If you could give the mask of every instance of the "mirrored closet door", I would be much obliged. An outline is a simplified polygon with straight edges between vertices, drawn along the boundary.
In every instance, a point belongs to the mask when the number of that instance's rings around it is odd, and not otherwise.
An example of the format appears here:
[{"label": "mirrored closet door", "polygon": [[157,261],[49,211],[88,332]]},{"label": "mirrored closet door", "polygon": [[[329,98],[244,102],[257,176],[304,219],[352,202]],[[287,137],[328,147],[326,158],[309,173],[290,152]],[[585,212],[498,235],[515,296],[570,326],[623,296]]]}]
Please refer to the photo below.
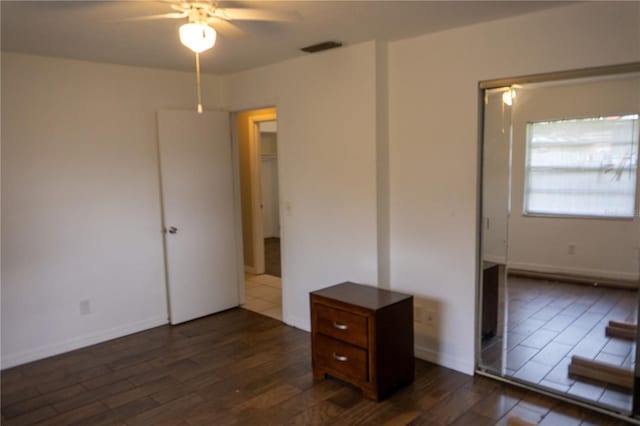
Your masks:
[{"label": "mirrored closet door", "polygon": [[481,84],[483,100],[481,223],[481,267],[478,370],[483,372],[625,415],[639,414],[633,398],[636,362],[638,294],[640,271],[640,220],[638,214],[638,150],[640,102],[640,66],[635,64],[617,69],[588,71],[515,79],[507,85],[489,82]]}]

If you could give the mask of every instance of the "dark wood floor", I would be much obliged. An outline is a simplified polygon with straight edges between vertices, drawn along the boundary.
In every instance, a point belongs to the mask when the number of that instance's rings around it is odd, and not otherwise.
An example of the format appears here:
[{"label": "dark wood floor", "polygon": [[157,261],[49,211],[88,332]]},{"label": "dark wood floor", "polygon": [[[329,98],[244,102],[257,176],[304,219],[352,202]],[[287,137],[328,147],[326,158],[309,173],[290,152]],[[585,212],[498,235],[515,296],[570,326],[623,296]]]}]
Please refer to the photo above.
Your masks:
[{"label": "dark wood floor", "polygon": [[2,425],[32,424],[65,425],[77,424],[184,425],[242,424],[249,425],[315,424],[432,425],[476,425],[507,424],[509,416],[516,416],[527,421],[547,425],[616,425],[624,423],[614,419],[480,377],[472,377],[422,361],[416,363],[416,379],[413,384],[398,391],[386,401],[377,403],[364,399],[358,390],[332,379],[314,382],[311,371],[309,334],[258,314],[240,309],[239,308],[174,327],[165,326],[8,370],[2,372]]}]

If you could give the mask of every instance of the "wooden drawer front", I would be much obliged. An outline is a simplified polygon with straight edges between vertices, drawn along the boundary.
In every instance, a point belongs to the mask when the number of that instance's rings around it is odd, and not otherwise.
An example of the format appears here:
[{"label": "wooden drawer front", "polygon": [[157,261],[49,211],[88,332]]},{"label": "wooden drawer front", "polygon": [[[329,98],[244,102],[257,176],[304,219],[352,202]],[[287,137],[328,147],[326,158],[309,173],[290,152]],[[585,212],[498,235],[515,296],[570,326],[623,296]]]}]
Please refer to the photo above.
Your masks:
[{"label": "wooden drawer front", "polygon": [[338,309],[332,308],[325,305],[316,303],[315,307],[317,318],[316,328],[318,332],[367,349],[368,338],[367,340],[367,318],[362,316]]},{"label": "wooden drawer front", "polygon": [[367,381],[367,351],[349,344],[344,343],[320,334],[316,336],[315,356],[317,361],[328,370],[334,370],[341,373],[358,380],[363,381]]}]

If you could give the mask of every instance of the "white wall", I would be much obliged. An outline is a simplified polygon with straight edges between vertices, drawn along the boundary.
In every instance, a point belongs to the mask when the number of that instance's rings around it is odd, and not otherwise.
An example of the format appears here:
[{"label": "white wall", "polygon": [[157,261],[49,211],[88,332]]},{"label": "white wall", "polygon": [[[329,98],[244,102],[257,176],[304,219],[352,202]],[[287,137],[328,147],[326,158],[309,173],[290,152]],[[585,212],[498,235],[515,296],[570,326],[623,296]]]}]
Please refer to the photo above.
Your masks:
[{"label": "white wall", "polygon": [[393,288],[420,295],[439,309],[437,326],[432,330],[419,329],[416,341],[419,355],[470,374],[474,368],[476,261],[477,234],[478,134],[478,81],[496,78],[635,61],[640,60],[640,3],[588,3],[552,9],[542,12],[390,43],[389,49],[389,70],[391,217],[391,281]]},{"label": "white wall", "polygon": [[[280,179],[283,227],[284,321],[304,329],[309,329],[308,291],[345,280],[373,283],[389,274],[392,288],[418,295],[417,301],[437,311],[437,327],[417,329],[417,355],[470,374],[474,369],[478,128],[478,80],[640,60],[640,3],[586,3],[391,43],[386,50],[381,43],[370,42],[312,55],[217,79],[205,79],[205,106],[214,107],[222,84],[225,104],[231,111],[275,105],[278,109]],[[2,54],[2,257],[2,344],[3,366],[65,350],[166,321],[154,110],[162,107],[193,108],[193,78],[190,74]],[[93,315],[79,316],[78,302],[91,299]],[[389,196],[390,231],[387,237],[384,203]],[[386,147],[389,155],[389,191],[386,187]],[[390,273],[384,245],[390,239]],[[383,81],[388,60],[388,100]]]},{"label": "white wall", "polygon": [[[161,227],[155,112],[160,108],[194,108],[194,74],[2,53],[2,338],[2,368],[7,367],[165,323],[167,314]],[[219,78],[203,76],[205,107],[212,108],[220,104]],[[92,314],[81,316],[78,304],[83,300],[90,300]]]},{"label": "white wall", "polygon": [[[523,212],[526,146],[526,126],[528,122],[548,121],[567,118],[593,117],[634,113],[640,113],[640,78],[625,77],[611,80],[538,87],[534,85],[520,88],[513,104],[512,121],[513,128],[512,157],[511,214],[509,220],[508,265],[513,268],[547,272],[554,272],[616,279],[637,280],[639,267],[637,250],[640,242],[640,219],[627,219],[524,216]],[[575,254],[568,254],[568,244],[575,244]]]},{"label": "white wall", "polygon": [[276,105],[278,117],[278,151],[282,236],[283,310],[285,323],[309,330],[309,291],[348,280],[375,284],[377,280],[376,218],[375,81],[375,44],[371,42],[304,57],[229,76],[224,79],[228,107],[234,111]]},{"label": "white wall", "polygon": [[507,260],[508,217],[509,209],[510,172],[511,108],[503,105],[502,98],[504,91],[496,89],[487,91],[484,96],[484,114],[482,156],[482,220],[481,225],[482,251],[482,260],[497,263],[505,264]]}]

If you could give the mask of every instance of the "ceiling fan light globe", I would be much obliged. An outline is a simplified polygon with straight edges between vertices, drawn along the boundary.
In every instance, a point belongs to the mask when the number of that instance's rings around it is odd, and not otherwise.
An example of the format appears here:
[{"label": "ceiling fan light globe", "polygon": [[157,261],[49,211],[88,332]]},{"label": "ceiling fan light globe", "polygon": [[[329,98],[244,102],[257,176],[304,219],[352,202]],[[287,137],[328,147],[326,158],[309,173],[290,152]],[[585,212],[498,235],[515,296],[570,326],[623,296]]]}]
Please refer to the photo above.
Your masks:
[{"label": "ceiling fan light globe", "polygon": [[215,45],[216,37],[216,31],[205,23],[188,23],[181,26],[179,30],[180,39],[181,43],[196,53],[200,53],[209,49]]}]

